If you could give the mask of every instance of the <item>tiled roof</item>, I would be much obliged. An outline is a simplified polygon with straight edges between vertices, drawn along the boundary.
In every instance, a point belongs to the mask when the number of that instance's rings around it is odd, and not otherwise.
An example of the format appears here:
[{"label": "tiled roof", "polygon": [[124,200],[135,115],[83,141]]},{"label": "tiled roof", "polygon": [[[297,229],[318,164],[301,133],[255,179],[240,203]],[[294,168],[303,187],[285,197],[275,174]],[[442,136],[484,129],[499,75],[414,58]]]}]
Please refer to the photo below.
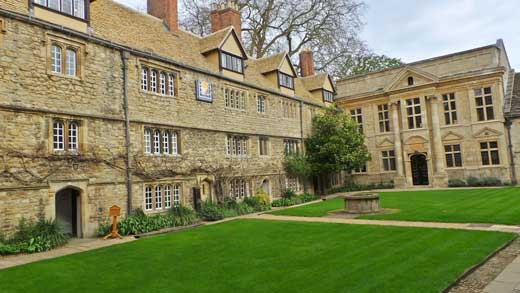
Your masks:
[{"label": "tiled roof", "polygon": [[516,73],[514,76],[514,82],[511,100],[511,105],[509,111],[509,116],[512,117],[520,117],[520,73]]},{"label": "tiled roof", "polygon": [[322,88],[325,83],[329,77],[329,75],[324,73],[320,74],[317,74],[312,76],[300,78],[305,87],[308,91],[311,91]]},{"label": "tiled roof", "polygon": [[213,33],[199,40],[200,45],[201,53],[205,53],[216,49],[220,47],[227,36],[231,33],[233,27],[229,27]]},{"label": "tiled roof", "polygon": [[[186,64],[206,70],[213,67],[202,53],[217,48],[233,28],[227,28],[214,33],[203,38],[191,33],[180,30],[177,34],[171,33],[164,24],[162,20],[150,15],[132,9],[111,0],[93,1],[90,6],[90,24],[95,36],[120,44],[140,50],[149,52]],[[263,88],[278,92],[279,90],[263,73],[277,69],[286,54],[282,53],[259,59],[250,58],[245,61],[247,65],[244,76],[244,82],[256,85]],[[323,105],[322,101],[317,101],[297,78],[295,82],[295,92],[297,96],[308,102]]]}]

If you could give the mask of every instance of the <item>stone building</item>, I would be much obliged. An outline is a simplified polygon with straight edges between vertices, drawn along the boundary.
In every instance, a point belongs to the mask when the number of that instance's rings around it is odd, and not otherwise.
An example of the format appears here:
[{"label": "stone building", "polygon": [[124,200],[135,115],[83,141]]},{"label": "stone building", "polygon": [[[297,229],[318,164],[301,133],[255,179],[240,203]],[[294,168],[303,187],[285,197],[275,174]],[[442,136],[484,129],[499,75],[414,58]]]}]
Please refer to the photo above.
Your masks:
[{"label": "stone building", "polygon": [[303,183],[285,175],[281,164],[284,153],[301,150],[302,139],[309,134],[312,117],[330,102],[335,89],[327,74],[315,74],[311,52],[303,51],[300,57],[303,75],[298,75],[286,53],[257,59],[247,56],[241,42],[240,13],[233,4],[220,7],[212,14],[213,34],[199,37],[178,28],[177,0],[148,0],[148,14],[138,12],[109,0],[1,0],[0,5],[0,152],[1,160],[0,193],[0,231],[11,233],[21,217],[33,218],[42,216],[61,220],[71,234],[81,237],[94,235],[99,223],[106,220],[109,207],[116,204],[122,207],[123,214],[140,207],[147,213],[161,213],[178,204],[198,206],[201,202],[227,196],[241,199],[263,189],[276,198],[285,187],[301,191]]},{"label": "stone building", "polygon": [[397,187],[429,186],[442,187],[448,184],[449,179],[466,179],[470,177],[496,177],[506,182],[516,183],[518,179],[518,162],[520,151],[520,123],[517,119],[520,113],[520,80],[511,67],[502,40],[498,40],[496,44],[407,64],[400,67],[344,79],[337,82],[338,95],[335,100],[339,106],[349,112],[360,125],[360,130],[366,135],[366,144],[373,159],[352,175],[354,180],[362,183],[394,181]]}]

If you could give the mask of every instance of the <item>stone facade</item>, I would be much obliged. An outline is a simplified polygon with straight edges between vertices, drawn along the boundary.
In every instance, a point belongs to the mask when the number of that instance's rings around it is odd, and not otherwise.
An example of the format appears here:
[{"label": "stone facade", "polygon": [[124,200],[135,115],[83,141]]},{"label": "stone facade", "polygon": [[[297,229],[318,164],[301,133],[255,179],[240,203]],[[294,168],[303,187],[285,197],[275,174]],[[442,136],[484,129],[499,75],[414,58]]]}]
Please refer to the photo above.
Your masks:
[{"label": "stone facade", "polygon": [[[208,52],[220,52],[228,48],[240,47],[240,36],[228,27],[202,39],[182,31],[170,30],[175,24],[165,25],[162,19],[137,12],[111,1],[94,1],[88,6],[87,21],[82,21],[23,0],[9,0],[0,2],[0,149],[2,172],[0,178],[0,232],[10,234],[21,218],[58,217],[57,193],[64,190],[74,190],[71,225],[77,224],[79,237],[94,235],[98,225],[108,219],[108,208],[115,204],[122,208],[123,216],[130,210],[140,208],[149,213],[166,213],[166,189],[161,189],[161,209],[157,209],[156,186],[179,188],[179,201],[185,205],[194,205],[194,196],[201,192],[201,200],[214,200],[219,196],[233,196],[233,180],[243,179],[246,197],[263,187],[273,198],[278,196],[290,183],[281,166],[287,139],[300,142],[310,133],[312,117],[327,104],[315,93],[321,87],[308,89],[307,80],[294,75],[294,89],[281,88],[264,74],[259,68],[276,72],[288,66],[286,59],[271,64],[245,56],[241,56],[247,66],[243,74],[228,72]],[[145,130],[177,133],[177,154],[149,153],[146,149]],[[170,95],[143,89],[142,73],[145,68],[175,75],[174,89]],[[75,49],[77,67],[72,76],[51,70],[55,60],[53,45]],[[239,158],[227,153],[229,135],[247,138],[247,154]],[[226,106],[226,88],[246,92],[243,109],[235,109]],[[212,86],[212,102],[202,101],[196,98],[200,81]],[[268,154],[260,154],[259,138],[268,138]],[[56,146],[58,125],[62,125],[63,150]],[[146,189],[152,188],[151,209],[146,210]],[[258,96],[265,96],[264,113],[258,111]],[[291,116],[284,105],[293,104]],[[70,125],[76,125],[78,131],[71,133]],[[322,83],[322,88],[333,89],[332,85]],[[168,22],[178,18],[166,14]],[[169,138],[169,149],[173,148],[173,138]]]},{"label": "stone facade", "polygon": [[365,170],[359,170],[351,176],[358,182],[381,182],[393,180],[397,187],[411,187],[421,185],[436,187],[446,187],[449,179],[466,179],[471,176],[478,177],[496,177],[506,182],[515,182],[517,178],[513,175],[509,139],[520,136],[518,128],[513,127],[511,135],[506,127],[505,104],[512,94],[511,85],[515,73],[510,67],[503,43],[500,39],[493,45],[413,63],[401,67],[345,79],[337,82],[338,94],[336,101],[339,106],[352,114],[361,124],[372,159]]}]

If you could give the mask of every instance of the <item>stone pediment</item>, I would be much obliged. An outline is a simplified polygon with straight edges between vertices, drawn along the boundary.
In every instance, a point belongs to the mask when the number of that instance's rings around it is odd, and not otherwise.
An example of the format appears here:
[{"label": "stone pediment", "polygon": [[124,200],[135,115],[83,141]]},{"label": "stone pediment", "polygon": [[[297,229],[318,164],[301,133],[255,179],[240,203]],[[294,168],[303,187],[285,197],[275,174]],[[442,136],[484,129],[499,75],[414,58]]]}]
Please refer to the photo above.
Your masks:
[{"label": "stone pediment", "polygon": [[464,138],[464,137],[454,132],[450,131],[441,138],[443,139],[441,140],[446,141],[463,140]]},{"label": "stone pediment", "polygon": [[389,147],[394,146],[394,142],[387,138],[384,139],[380,141],[379,141],[377,146],[380,147]]},{"label": "stone pediment", "polygon": [[[385,91],[389,91],[421,85],[433,83],[438,81],[438,77],[432,74],[422,70],[412,67],[407,66],[401,70],[384,89]],[[413,85],[408,85],[408,80],[411,76],[413,79]]]},{"label": "stone pediment", "polygon": [[405,144],[409,145],[416,144],[423,144],[428,142],[428,140],[421,136],[413,136],[409,138],[405,141]]},{"label": "stone pediment", "polygon": [[475,138],[479,138],[494,137],[502,135],[502,132],[499,131],[488,127],[486,127],[474,133],[473,135]]}]

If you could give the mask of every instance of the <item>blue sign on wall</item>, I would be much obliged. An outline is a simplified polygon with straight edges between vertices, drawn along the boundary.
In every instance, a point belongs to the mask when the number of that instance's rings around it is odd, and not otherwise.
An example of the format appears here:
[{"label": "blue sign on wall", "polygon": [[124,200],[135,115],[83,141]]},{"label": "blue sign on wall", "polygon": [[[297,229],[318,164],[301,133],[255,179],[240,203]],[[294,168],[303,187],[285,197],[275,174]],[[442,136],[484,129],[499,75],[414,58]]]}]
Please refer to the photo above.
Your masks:
[{"label": "blue sign on wall", "polygon": [[206,81],[196,80],[196,99],[201,101],[208,102],[213,102],[213,84],[210,83]]}]

